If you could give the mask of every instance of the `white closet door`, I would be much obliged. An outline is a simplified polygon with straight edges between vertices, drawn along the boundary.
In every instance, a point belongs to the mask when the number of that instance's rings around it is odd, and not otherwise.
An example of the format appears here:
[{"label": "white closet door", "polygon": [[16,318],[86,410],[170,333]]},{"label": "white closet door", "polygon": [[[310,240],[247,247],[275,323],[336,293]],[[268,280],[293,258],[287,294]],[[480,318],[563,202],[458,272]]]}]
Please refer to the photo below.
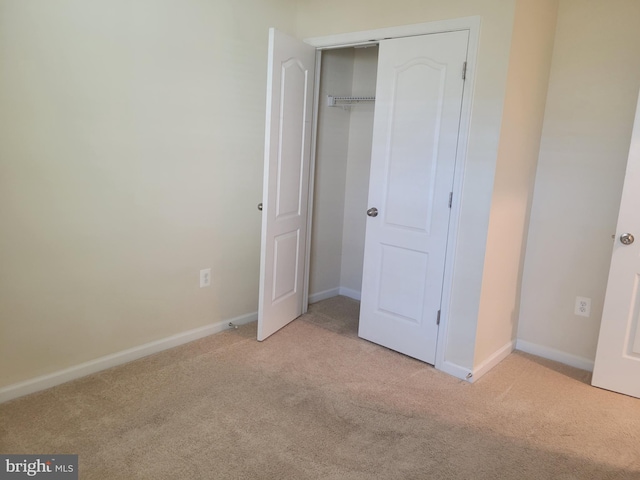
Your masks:
[{"label": "white closet door", "polygon": [[267,88],[267,111],[266,120],[260,282],[258,320],[258,340],[263,340],[302,314],[305,258],[307,235],[309,176],[312,115],[315,67],[315,48],[270,28]]},{"label": "white closet door", "polygon": [[592,381],[592,385],[640,398],[640,210],[638,206],[640,202],[640,98],[637,107],[618,220],[616,238],[613,251]]},{"label": "white closet door", "polygon": [[359,336],[425,362],[434,364],[438,329],[437,323],[441,300],[450,209],[449,202],[453,183],[464,82],[462,73],[468,46],[468,31],[446,33],[387,40],[380,43],[369,193],[370,208],[367,219]]}]

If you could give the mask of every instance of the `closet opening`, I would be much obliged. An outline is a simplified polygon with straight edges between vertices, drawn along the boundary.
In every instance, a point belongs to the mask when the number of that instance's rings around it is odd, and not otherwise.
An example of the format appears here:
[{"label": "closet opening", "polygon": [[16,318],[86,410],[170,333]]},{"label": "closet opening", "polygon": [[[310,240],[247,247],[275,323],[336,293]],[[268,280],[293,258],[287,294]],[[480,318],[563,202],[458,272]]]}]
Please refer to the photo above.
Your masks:
[{"label": "closet opening", "polygon": [[312,218],[310,236],[309,283],[309,304],[341,294],[359,301],[361,292],[367,206],[368,196],[378,56],[378,44],[369,44],[361,46],[331,49],[320,51],[321,59],[317,121]]}]

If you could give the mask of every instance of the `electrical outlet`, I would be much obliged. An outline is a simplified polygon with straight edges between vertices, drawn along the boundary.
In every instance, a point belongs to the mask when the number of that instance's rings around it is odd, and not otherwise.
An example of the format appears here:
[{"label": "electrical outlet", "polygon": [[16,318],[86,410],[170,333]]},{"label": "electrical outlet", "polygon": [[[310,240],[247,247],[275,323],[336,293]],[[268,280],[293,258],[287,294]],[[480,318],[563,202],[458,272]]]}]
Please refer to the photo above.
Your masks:
[{"label": "electrical outlet", "polygon": [[206,268],[208,269],[204,269],[200,270],[200,288],[207,287],[211,286],[211,268]]},{"label": "electrical outlet", "polygon": [[591,312],[591,299],[586,297],[576,297],[575,307],[574,312],[575,314],[580,316],[589,317]]}]

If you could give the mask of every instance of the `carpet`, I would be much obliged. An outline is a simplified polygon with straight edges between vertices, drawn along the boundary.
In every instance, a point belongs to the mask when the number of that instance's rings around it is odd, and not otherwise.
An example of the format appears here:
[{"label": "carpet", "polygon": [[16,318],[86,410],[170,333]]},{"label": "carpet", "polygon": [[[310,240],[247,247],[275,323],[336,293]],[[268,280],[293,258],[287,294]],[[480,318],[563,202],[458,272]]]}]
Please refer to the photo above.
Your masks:
[{"label": "carpet", "polygon": [[590,373],[516,351],[474,384],[455,379],[425,364],[356,337],[359,302],[343,297],[337,297],[312,305],[309,312],[263,342],[257,342],[255,323],[228,331],[0,405],[0,453],[78,453],[80,479],[570,479],[640,479],[640,400],[591,387]]}]

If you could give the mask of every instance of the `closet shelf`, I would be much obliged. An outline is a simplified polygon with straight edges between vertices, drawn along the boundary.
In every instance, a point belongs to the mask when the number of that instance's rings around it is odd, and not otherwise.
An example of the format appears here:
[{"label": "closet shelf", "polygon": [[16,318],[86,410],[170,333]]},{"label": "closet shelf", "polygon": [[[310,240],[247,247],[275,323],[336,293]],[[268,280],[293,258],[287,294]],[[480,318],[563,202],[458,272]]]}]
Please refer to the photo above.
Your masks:
[{"label": "closet shelf", "polygon": [[347,107],[351,106],[356,105],[363,102],[375,102],[375,96],[339,96],[327,95],[327,105],[333,107],[339,106],[340,107]]}]

